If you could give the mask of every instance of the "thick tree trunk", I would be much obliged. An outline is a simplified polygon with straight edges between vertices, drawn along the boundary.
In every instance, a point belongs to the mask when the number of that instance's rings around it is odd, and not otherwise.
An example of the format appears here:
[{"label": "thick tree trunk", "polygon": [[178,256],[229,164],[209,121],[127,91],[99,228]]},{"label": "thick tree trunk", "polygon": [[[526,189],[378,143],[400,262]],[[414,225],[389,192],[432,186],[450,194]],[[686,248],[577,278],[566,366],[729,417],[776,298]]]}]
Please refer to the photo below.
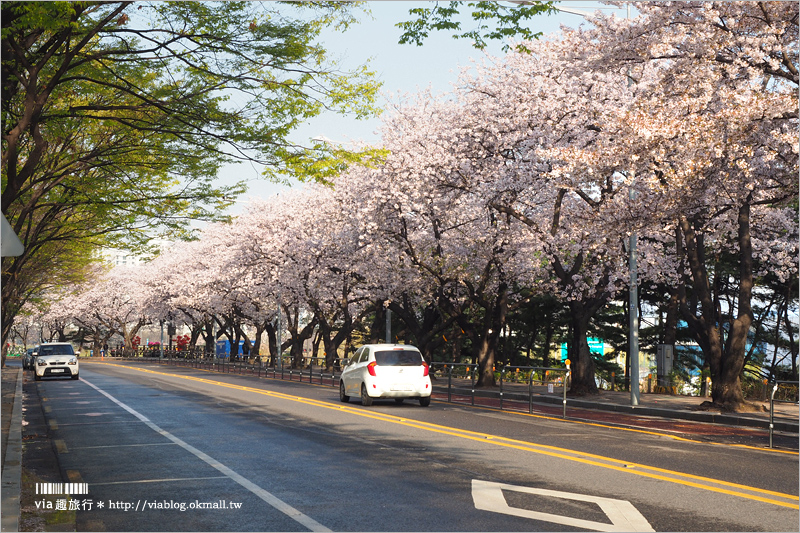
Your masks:
[{"label": "thick tree trunk", "polygon": [[375,344],[383,343],[385,340],[386,318],[386,310],[383,304],[383,300],[378,300],[373,303],[373,307],[375,311],[374,319],[370,327],[370,334],[367,340],[368,343]]},{"label": "thick tree trunk", "polygon": [[277,339],[277,331],[275,326],[269,321],[265,326],[265,330],[267,334],[268,340],[269,361],[268,366],[272,367],[276,366],[279,354],[278,350]]},{"label": "thick tree trunk", "polygon": [[336,363],[338,356],[338,348],[348,337],[352,331],[353,327],[351,318],[348,316],[343,320],[341,325],[337,331],[321,313],[315,316],[319,326],[319,334],[322,340],[325,353],[325,360],[326,372],[332,372]]},{"label": "thick tree trunk", "polygon": [[592,310],[595,306],[582,301],[569,301],[571,319],[571,338],[568,344],[568,357],[571,363],[571,383],[569,393],[575,396],[599,393],[595,379],[595,367],[588,344],[587,338],[589,322],[593,314]]},{"label": "thick tree trunk", "polygon": [[499,286],[496,297],[490,305],[485,308],[485,316],[482,335],[477,347],[476,357],[478,366],[478,378],[475,387],[492,387],[496,385],[494,373],[498,342],[501,331],[505,325],[508,308],[508,285],[503,281]]},{"label": "thick tree trunk", "polygon": [[738,219],[739,275],[738,313],[736,318],[731,325],[720,370],[720,374],[716,380],[712,374],[712,400],[714,404],[730,410],[738,410],[745,404],[741,384],[741,376],[744,368],[747,338],[754,319],[751,305],[754,282],[753,269],[752,246],[750,231],[750,205],[746,202],[739,208]]},{"label": "thick tree trunk", "polygon": [[752,250],[750,231],[750,204],[746,201],[738,211],[739,289],[736,318],[730,322],[725,340],[722,326],[725,320],[716,301],[705,264],[702,236],[689,219],[681,218],[680,224],[685,244],[685,250],[692,276],[692,285],[700,307],[700,317],[695,316],[694,310],[685,305],[685,290],[681,311],[704,354],[711,373],[712,385],[712,402],[715,407],[730,411],[740,411],[745,405],[741,384],[741,377],[745,360],[747,338],[753,319],[751,303],[754,284]]},{"label": "thick tree trunk", "polygon": [[258,358],[258,361],[260,361],[260,353],[262,340],[262,336],[265,330],[265,325],[262,323],[258,324],[255,324],[256,332],[252,347],[251,356]]},{"label": "thick tree trunk", "polygon": [[304,342],[312,336],[313,331],[317,324],[317,317],[315,317],[305,326],[301,329],[299,328],[300,312],[299,307],[290,308],[284,305],[284,311],[288,324],[287,330],[290,335],[289,346],[290,344],[291,366],[294,370],[302,367],[303,359],[303,348]]}]

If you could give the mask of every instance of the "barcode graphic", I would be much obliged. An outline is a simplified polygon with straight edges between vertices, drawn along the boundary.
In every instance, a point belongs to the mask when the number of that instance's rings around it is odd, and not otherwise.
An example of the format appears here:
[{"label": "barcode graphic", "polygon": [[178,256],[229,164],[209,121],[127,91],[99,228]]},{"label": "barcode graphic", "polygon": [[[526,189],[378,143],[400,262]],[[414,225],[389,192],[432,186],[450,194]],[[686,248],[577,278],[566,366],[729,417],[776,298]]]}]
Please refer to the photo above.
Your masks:
[{"label": "barcode graphic", "polygon": [[78,494],[88,494],[89,492],[87,483],[36,483],[36,494],[47,495],[58,495],[67,494],[71,495]]}]

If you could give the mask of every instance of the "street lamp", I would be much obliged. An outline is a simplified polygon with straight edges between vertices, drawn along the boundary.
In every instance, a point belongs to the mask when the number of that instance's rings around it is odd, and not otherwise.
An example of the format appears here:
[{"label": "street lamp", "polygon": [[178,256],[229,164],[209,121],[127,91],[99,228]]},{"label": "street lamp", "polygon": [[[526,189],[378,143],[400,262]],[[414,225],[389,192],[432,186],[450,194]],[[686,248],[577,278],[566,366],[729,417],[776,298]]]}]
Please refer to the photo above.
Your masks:
[{"label": "street lamp", "polygon": [[386,316],[385,323],[386,321],[385,334],[385,344],[392,344],[391,326],[392,316],[392,312],[389,308],[388,303],[385,303],[384,306],[386,309]]}]

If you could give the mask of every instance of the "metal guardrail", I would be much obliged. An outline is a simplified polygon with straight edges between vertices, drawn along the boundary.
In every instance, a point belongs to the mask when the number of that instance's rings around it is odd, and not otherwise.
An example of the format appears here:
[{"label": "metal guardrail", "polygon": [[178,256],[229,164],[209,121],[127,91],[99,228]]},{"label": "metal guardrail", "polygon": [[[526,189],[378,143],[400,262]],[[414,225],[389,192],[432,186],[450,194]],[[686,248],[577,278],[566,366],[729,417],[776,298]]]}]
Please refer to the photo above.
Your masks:
[{"label": "metal guardrail", "polygon": [[[566,394],[570,373],[569,368],[516,366],[504,366],[499,373],[497,394],[499,399],[499,406],[502,411],[508,394],[520,394],[519,389],[508,389],[507,385],[513,383],[521,383],[528,386],[522,394],[526,396],[529,414],[533,412],[533,399],[537,396],[543,396],[542,392],[534,391],[534,382],[546,388],[548,394],[552,394],[556,384],[560,385],[562,394],[562,416],[566,419],[566,409],[567,403]],[[449,403],[453,403],[453,393],[469,391],[471,405],[475,405],[476,391],[476,372],[479,365],[467,363],[441,363],[433,362],[430,369],[436,373],[441,372],[447,374],[447,394]],[[454,373],[457,379],[469,380],[469,388],[454,386],[453,381]],[[480,396],[495,394],[494,391],[480,390]],[[551,379],[551,374],[558,376]],[[520,374],[525,378],[520,381]]]},{"label": "metal guardrail", "polygon": [[[129,358],[136,360],[146,359],[184,367],[211,370],[222,373],[233,373],[293,381],[326,384],[338,387],[339,371],[327,372],[321,363],[325,363],[325,358],[304,358],[299,368],[292,368],[293,357],[289,356],[284,356],[278,360],[270,361],[270,357],[264,357],[262,361],[251,363],[245,360],[233,360],[229,357],[215,358],[211,356],[187,357],[182,355],[176,356],[165,351],[165,357],[147,356]],[[341,359],[335,359],[334,364],[334,369],[341,367]],[[313,366],[316,361],[317,367]]]},{"label": "metal guardrail", "polygon": [[[476,377],[478,365],[466,363],[448,363],[434,362],[431,366],[432,376],[447,374],[447,403],[456,403],[453,396],[468,396],[471,405],[475,405],[476,397],[497,397],[501,411],[510,402],[527,402],[529,414],[533,412],[534,398],[545,396],[555,397],[557,386],[562,400],[562,416],[566,418],[567,399],[566,393],[569,383],[570,373],[569,368],[513,366],[507,366],[494,373],[499,376],[497,389],[476,390]],[[319,384],[338,387],[341,374],[341,363],[347,359],[335,359],[333,372],[325,372],[325,358],[303,358],[300,368],[292,368],[293,357],[286,356],[274,361],[265,356],[261,362],[236,361],[229,358],[215,358],[209,354],[171,351],[164,350],[164,357],[160,357],[157,351],[108,358],[138,361],[152,361],[186,367],[261,377]]]},{"label": "metal guardrail", "polygon": [[775,394],[778,390],[781,384],[794,385],[800,389],[800,382],[796,381],[775,381],[772,385],[772,389],[770,395],[770,408],[769,431],[769,448],[773,448],[774,415],[774,403],[798,403],[797,395],[794,400],[775,400]]}]

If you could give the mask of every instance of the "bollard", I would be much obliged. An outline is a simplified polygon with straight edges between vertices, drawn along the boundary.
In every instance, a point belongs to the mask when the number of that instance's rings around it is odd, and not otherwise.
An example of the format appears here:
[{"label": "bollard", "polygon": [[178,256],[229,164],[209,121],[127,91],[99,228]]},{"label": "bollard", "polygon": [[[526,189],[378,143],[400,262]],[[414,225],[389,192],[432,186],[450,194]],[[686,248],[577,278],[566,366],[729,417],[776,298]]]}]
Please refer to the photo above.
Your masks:
[{"label": "bollard", "polygon": [[503,408],[503,377],[506,371],[505,367],[501,370],[500,375],[500,390],[499,394],[500,398],[500,409],[502,412]]},{"label": "bollard", "polygon": [[529,414],[532,414],[533,410],[532,405],[533,405],[532,396],[532,383],[534,375],[534,371],[531,371],[529,375],[528,384],[529,409]]},{"label": "bollard", "polygon": [[567,371],[564,377],[563,382],[563,408],[562,417],[566,419],[566,409],[567,399],[566,395],[567,391],[567,382],[570,376],[571,372],[570,365],[570,360],[566,359],[565,363],[566,365]]},{"label": "bollard", "polygon": [[778,383],[776,382],[773,387],[770,397],[770,410],[769,433],[769,448],[773,448],[773,442],[774,420],[774,395],[778,388]]},{"label": "bollard", "polygon": [[470,373],[471,379],[471,389],[472,397],[471,402],[474,407],[475,403],[475,375],[474,370]]},{"label": "bollard", "polygon": [[[448,369],[448,403],[452,403],[452,367],[451,367],[449,368]],[[447,364],[446,367],[447,369]]]}]

